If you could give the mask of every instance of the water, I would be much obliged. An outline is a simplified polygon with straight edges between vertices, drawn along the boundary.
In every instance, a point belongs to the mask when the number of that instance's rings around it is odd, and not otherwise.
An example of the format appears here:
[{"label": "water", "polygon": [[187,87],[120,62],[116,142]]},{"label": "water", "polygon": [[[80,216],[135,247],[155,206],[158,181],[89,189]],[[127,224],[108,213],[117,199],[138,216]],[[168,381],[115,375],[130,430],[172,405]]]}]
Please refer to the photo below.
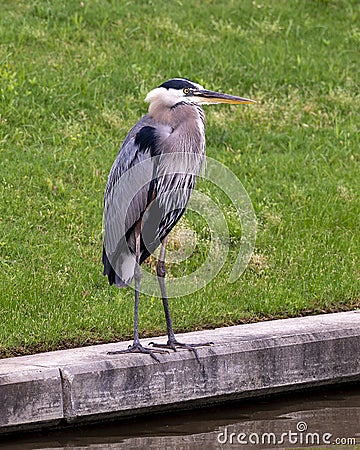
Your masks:
[{"label": "water", "polygon": [[18,438],[6,439],[2,437],[0,447],[8,450],[49,449],[164,449],[188,450],[231,448],[253,449],[268,448],[310,448],[319,447],[337,449],[360,449],[360,385],[353,385],[349,387],[336,387],[318,392],[308,391],[301,394],[290,393],[286,396],[252,400],[218,405],[208,408],[176,413],[148,416],[136,419],[128,419],[116,422],[48,433],[34,433]]}]

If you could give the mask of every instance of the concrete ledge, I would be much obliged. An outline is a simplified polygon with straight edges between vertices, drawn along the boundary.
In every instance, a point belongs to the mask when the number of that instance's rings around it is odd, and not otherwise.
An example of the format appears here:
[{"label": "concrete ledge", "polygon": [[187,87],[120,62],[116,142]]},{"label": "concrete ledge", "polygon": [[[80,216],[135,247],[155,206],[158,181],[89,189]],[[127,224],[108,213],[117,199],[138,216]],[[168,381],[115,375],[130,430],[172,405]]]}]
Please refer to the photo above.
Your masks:
[{"label": "concrete ledge", "polygon": [[[214,341],[214,346],[199,348],[202,369],[189,351],[184,350],[160,356],[161,362],[157,363],[147,355],[138,354],[118,355],[107,355],[108,351],[127,347],[130,342],[101,345],[0,360],[0,433],[7,433],[19,430],[66,425],[93,420],[98,421],[116,417],[134,415],[156,410],[183,408],[231,399],[263,395],[339,382],[360,380],[360,311],[349,312],[265,322],[176,335],[180,341],[191,343]],[[165,336],[141,341],[146,345],[150,340],[164,342]]]}]

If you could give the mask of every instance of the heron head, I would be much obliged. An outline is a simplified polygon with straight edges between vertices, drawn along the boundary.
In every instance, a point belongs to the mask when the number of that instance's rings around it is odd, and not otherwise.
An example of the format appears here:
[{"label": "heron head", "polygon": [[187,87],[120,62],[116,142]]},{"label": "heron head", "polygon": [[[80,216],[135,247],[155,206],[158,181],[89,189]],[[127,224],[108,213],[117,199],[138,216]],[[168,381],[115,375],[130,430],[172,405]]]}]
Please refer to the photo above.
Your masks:
[{"label": "heron head", "polygon": [[206,90],[200,85],[184,78],[175,78],[167,81],[162,84],[157,88],[149,92],[145,100],[150,103],[154,101],[160,101],[168,107],[172,107],[179,103],[187,103],[199,105],[202,105],[218,103],[239,104],[248,104],[257,103],[253,100],[208,90]]}]

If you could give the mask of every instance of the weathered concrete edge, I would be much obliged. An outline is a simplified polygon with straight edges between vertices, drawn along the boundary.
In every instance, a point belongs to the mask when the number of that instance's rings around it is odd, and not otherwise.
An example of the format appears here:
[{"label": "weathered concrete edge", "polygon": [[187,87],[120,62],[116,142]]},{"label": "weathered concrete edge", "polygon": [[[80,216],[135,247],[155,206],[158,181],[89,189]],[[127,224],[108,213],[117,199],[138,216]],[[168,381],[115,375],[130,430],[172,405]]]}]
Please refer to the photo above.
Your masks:
[{"label": "weathered concrete edge", "polygon": [[[125,348],[127,343],[104,345],[1,360],[0,365],[0,433],[7,433],[66,425],[73,423],[105,420],[109,418],[129,416],[151,412],[187,408],[216,402],[277,393],[341,382],[360,380],[360,312],[356,311],[260,323],[185,334],[177,338],[187,342],[214,341],[214,346],[201,348],[199,352],[203,366],[202,370],[189,351],[180,351],[161,356],[161,364],[156,363],[145,355],[107,355],[107,351],[120,347]],[[164,337],[152,340],[164,341]]]}]

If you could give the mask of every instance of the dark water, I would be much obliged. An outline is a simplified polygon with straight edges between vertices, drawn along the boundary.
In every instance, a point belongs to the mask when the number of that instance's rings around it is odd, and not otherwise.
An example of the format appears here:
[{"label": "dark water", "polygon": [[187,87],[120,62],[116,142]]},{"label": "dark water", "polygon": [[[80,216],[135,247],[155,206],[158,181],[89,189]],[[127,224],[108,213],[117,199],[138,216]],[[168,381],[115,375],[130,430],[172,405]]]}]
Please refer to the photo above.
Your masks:
[{"label": "dark water", "polygon": [[2,437],[0,448],[11,450],[42,449],[190,449],[198,450],[203,449],[240,448],[244,449],[271,448],[312,448],[317,447],[337,449],[360,449],[360,385],[349,387],[336,387],[318,392],[310,391],[299,394],[223,404],[209,408],[136,419],[129,419],[101,425],[47,433],[34,433],[18,438],[6,439]]}]

